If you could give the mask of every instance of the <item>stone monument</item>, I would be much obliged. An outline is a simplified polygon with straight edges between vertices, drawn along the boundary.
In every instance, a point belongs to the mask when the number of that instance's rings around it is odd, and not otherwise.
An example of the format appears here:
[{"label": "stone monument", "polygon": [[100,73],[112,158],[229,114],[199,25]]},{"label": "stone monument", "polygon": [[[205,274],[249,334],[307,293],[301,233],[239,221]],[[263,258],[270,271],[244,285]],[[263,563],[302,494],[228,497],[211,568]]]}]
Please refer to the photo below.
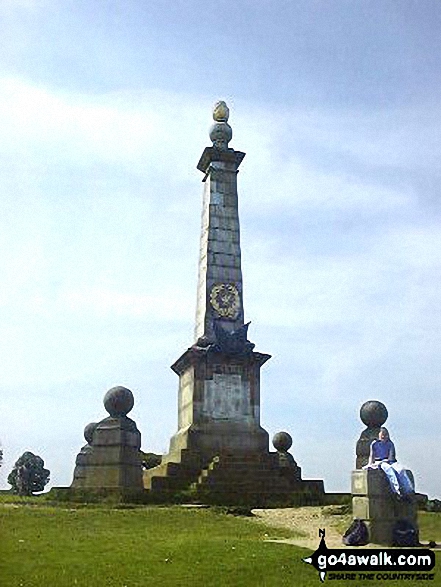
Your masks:
[{"label": "stone monument", "polygon": [[220,479],[229,479],[231,488],[233,470],[242,472],[236,478],[244,485],[247,478],[265,493],[290,491],[289,482],[280,473],[279,458],[268,450],[269,436],[260,423],[260,369],[271,356],[254,350],[255,345],[248,340],[248,325],[244,319],[243,288],[238,207],[237,176],[245,154],[228,146],[232,136],[232,128],[228,123],[229,110],[224,101],[215,103],[213,111],[213,123],[209,135],[213,145],[204,149],[197,167],[203,174],[203,197],[194,342],[171,367],[179,377],[178,408],[178,430],[171,439],[169,453],[163,457],[161,465],[144,473],[145,487],[154,491],[185,487],[191,482],[222,492]]},{"label": "stone monument", "polygon": [[143,492],[142,472],[140,448],[141,436],[134,421],[127,417],[134,404],[134,398],[132,392],[124,387],[119,386],[109,390],[104,396],[104,404],[109,416],[98,423],[92,423],[85,426],[84,435],[87,442],[77,457],[71,489],[85,489],[93,491],[106,492],[118,491],[132,493]]},{"label": "stone monument", "polygon": [[237,173],[245,154],[227,147],[233,133],[228,121],[229,112],[225,102],[218,102],[213,109],[214,123],[209,133],[214,145],[205,149],[197,167],[204,175],[204,185],[195,335],[194,344],[171,367],[179,375],[179,430],[171,440],[170,454],[175,455],[184,448],[198,451],[205,463],[220,452],[249,451],[261,451],[268,445],[268,435],[260,426],[260,368],[271,356],[253,351],[254,345],[247,341],[247,327],[244,323],[243,292],[238,208]]},{"label": "stone monument", "polygon": [[[415,500],[399,500],[392,492],[384,472],[380,469],[362,469],[368,462],[370,446],[373,440],[377,439],[380,427],[384,424],[388,416],[386,406],[378,401],[372,400],[363,404],[360,411],[360,418],[367,427],[362,433],[356,447],[356,469],[352,472],[351,485],[353,518],[365,521],[369,534],[369,542],[379,544],[392,545],[394,529],[398,524],[410,524],[417,531],[417,506]],[[413,479],[412,471],[407,471],[408,475]]]}]

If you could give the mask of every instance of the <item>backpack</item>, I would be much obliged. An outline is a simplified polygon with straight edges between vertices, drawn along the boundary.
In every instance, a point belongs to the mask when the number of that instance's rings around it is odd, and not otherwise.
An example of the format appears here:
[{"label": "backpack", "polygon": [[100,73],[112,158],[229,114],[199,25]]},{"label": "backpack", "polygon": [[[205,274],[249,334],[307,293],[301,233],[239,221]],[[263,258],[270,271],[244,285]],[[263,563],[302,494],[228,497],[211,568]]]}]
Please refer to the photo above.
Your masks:
[{"label": "backpack", "polygon": [[368,530],[367,526],[363,520],[359,519],[354,519],[354,520],[343,536],[342,540],[345,545],[356,546],[361,546],[366,545],[369,541],[369,537]]},{"label": "backpack", "polygon": [[392,537],[392,546],[401,546],[408,547],[415,546],[419,545],[419,537],[417,528],[408,520],[402,519],[397,521],[393,528]]}]

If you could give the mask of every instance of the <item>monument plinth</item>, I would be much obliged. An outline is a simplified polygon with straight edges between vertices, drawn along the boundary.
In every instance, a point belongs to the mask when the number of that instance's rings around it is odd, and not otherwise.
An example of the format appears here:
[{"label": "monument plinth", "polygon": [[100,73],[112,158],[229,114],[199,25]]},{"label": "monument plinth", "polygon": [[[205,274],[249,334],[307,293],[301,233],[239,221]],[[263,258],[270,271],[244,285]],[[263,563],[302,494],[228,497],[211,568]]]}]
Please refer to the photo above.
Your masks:
[{"label": "monument plinth", "polygon": [[127,413],[132,409],[134,401],[132,391],[120,386],[108,391],[104,398],[104,404],[109,416],[98,423],[87,424],[84,433],[87,443],[77,456],[72,489],[81,489],[103,491],[124,491],[139,493],[143,491],[142,473],[140,447],[141,441],[141,435],[134,421],[127,417]]},{"label": "monument plinth", "polygon": [[268,450],[268,434],[260,426],[260,368],[270,356],[255,352],[231,355],[220,350],[192,347],[171,367],[179,376],[178,432],[171,440],[170,452],[175,456],[181,449],[190,449],[199,453],[204,463],[220,453],[259,451]]}]

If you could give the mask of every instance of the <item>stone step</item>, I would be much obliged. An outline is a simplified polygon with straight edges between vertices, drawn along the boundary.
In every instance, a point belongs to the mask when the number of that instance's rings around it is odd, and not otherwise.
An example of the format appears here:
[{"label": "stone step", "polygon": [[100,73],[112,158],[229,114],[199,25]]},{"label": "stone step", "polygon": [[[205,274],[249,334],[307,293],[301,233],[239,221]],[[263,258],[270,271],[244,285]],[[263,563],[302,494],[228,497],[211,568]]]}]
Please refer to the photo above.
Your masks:
[{"label": "stone step", "polygon": [[[145,487],[157,493],[167,495],[187,489],[194,490],[199,499],[210,503],[229,504],[252,504],[257,507],[276,502],[286,504],[299,503],[313,505],[320,502],[324,490],[322,481],[301,481],[290,475],[290,469],[280,467],[277,453],[241,454],[223,454],[216,457],[203,469],[199,457],[183,449],[180,454],[169,455],[168,458],[173,459],[145,472],[144,477]],[[173,462],[180,458],[182,462]]]},{"label": "stone step", "polygon": [[238,475],[230,474],[225,471],[223,471],[218,474],[198,475],[198,482],[203,483],[209,482],[213,484],[215,483],[222,484],[238,484],[242,483],[279,482],[280,479],[282,483],[286,483],[286,478],[278,474],[253,474],[251,473]]},{"label": "stone step", "polygon": [[193,468],[197,468],[201,469],[203,465],[203,460],[199,453],[192,450],[186,449],[181,449],[176,459],[171,458],[171,462],[177,462],[187,467]]},{"label": "stone step", "polygon": [[210,475],[221,476],[239,476],[243,475],[250,476],[257,476],[277,474],[280,469],[263,465],[257,465],[247,466],[243,464],[239,465],[225,465],[220,463],[216,465],[203,470],[201,474],[204,476]]},{"label": "stone step", "polygon": [[205,491],[224,492],[229,495],[231,491],[242,492],[280,492],[285,493],[292,490],[292,483],[282,474],[282,470],[278,466],[278,459],[276,454],[261,453],[255,454],[234,454],[230,455],[224,454],[214,458],[207,468],[202,471],[198,477],[197,486]]},{"label": "stone step", "polygon": [[247,480],[251,482],[259,480],[286,479],[287,477],[277,470],[259,470],[261,471],[245,470],[219,469],[220,470],[207,471],[205,470],[199,474],[198,479],[202,480],[207,479],[212,479],[218,482],[232,482],[244,480]]},{"label": "stone step", "polygon": [[161,490],[161,487],[169,487],[180,489],[187,487],[191,483],[196,481],[200,472],[200,468],[194,468],[186,467],[178,463],[167,462],[151,469],[144,471],[143,478],[145,489]]},{"label": "stone step", "polygon": [[[287,492],[265,491],[239,491],[231,490],[229,491],[224,490],[220,491],[208,491],[210,492],[198,491],[200,501],[221,505],[245,505],[252,508],[259,507],[267,507],[275,504],[284,505],[292,505],[293,501],[293,495]],[[303,499],[301,504],[316,505],[317,500],[313,500]]]},{"label": "stone step", "polygon": [[238,491],[242,489],[244,490],[248,488],[255,491],[266,490],[272,490],[291,491],[290,485],[283,477],[273,478],[258,478],[250,479],[244,478],[230,479],[224,478],[222,480],[208,476],[197,482],[198,487],[211,488],[217,490],[223,490],[230,491],[233,487]]},{"label": "stone step", "polygon": [[236,454],[223,454],[216,457],[215,456],[211,463],[236,464],[242,464],[246,465],[254,463],[263,463],[268,464],[272,466],[277,466],[278,457],[276,453],[254,453],[250,454],[238,453]]},{"label": "stone step", "polygon": [[160,492],[163,491],[176,491],[188,488],[191,485],[192,481],[188,479],[176,477],[152,477],[150,480],[150,485],[149,489]]}]

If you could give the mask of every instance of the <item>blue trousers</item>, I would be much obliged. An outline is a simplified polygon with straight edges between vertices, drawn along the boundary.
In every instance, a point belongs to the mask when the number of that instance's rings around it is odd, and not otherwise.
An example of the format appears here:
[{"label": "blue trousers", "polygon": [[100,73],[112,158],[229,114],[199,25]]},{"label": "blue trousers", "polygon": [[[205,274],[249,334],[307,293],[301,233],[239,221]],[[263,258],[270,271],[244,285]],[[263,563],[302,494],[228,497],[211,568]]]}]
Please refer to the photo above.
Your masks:
[{"label": "blue trousers", "polygon": [[402,494],[408,494],[414,492],[414,487],[406,471],[402,466],[397,463],[393,463],[381,462],[380,467],[384,472],[388,479],[390,485],[393,492],[399,495]]}]

